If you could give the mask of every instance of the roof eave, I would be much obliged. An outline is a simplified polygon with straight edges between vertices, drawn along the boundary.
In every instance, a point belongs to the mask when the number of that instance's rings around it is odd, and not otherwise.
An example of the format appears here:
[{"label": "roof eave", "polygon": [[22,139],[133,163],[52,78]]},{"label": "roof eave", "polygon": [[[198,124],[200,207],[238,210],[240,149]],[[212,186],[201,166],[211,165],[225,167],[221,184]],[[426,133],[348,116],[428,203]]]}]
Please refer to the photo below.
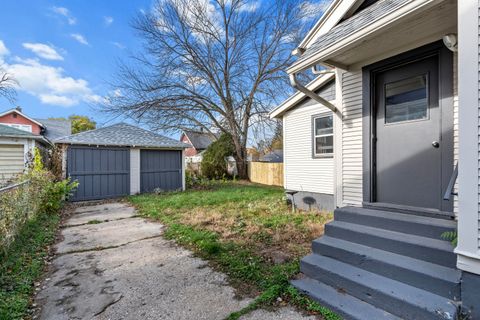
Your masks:
[{"label": "roof eave", "polygon": [[110,144],[91,142],[76,142],[68,141],[56,140],[55,139],[54,144],[76,145],[83,146],[111,147],[128,148],[145,148],[160,149],[179,150],[183,150],[190,147],[189,145],[179,146],[163,146],[145,145],[127,144],[123,145],[117,144]]},{"label": "roof eave", "polygon": [[6,134],[2,134],[1,136],[0,134],[0,138],[4,138],[23,139],[30,139],[43,141],[43,142],[52,146],[53,146],[53,144],[50,140],[45,137],[38,135],[24,135]]},{"label": "roof eave", "polygon": [[38,139],[41,137],[30,135],[24,135],[6,134],[1,134],[0,137],[10,138],[25,139]]},{"label": "roof eave", "polygon": [[380,30],[387,27],[403,17],[408,15],[415,11],[422,9],[438,0],[412,0],[409,3],[385,16],[371,24],[335,42],[335,44],[320,50],[306,59],[301,59],[291,65],[287,70],[287,74],[294,74],[305,70],[317,64],[329,64],[348,71],[348,65],[336,64],[333,61],[336,55],[343,52],[360,42],[365,40]]},{"label": "roof eave", "polygon": [[319,20],[312,28],[300,43],[297,47],[306,49],[313,43],[318,36],[327,32],[333,28],[345,15],[348,12],[358,3],[361,3],[365,0],[334,0],[325,11],[322,16]]}]

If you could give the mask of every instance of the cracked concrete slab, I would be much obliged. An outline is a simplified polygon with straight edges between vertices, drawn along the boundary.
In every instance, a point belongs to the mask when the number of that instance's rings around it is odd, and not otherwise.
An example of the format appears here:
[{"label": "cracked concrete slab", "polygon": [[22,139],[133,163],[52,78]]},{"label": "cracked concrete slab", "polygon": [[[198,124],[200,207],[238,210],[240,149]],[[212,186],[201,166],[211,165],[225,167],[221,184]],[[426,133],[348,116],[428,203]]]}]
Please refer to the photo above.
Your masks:
[{"label": "cracked concrete slab", "polygon": [[81,213],[95,211],[105,211],[112,212],[112,210],[116,210],[120,208],[123,208],[130,207],[127,203],[115,202],[111,203],[107,203],[94,205],[87,205],[79,207],[75,209],[75,213]]},{"label": "cracked concrete slab", "polygon": [[132,218],[128,219],[115,220],[103,223],[82,225],[66,228],[62,230],[62,236],[66,239],[56,246],[56,252],[60,254],[71,252],[76,252],[124,245],[128,243],[148,238],[156,237],[161,235],[163,228],[162,224],[153,223],[141,218]]},{"label": "cracked concrete slab", "polygon": [[45,290],[41,291],[37,297],[39,305],[43,305],[41,319],[184,319],[223,319],[229,314],[246,306],[251,301],[236,299],[234,289],[228,286],[226,276],[211,269],[200,259],[192,257],[191,253],[162,238],[154,238],[133,243],[117,248],[63,255],[54,260],[53,267],[56,271],[52,274]]},{"label": "cracked concrete slab", "polygon": [[[168,319],[175,320],[192,319],[219,320],[247,306],[253,300],[236,298],[235,290],[228,284],[227,276],[211,269],[205,261],[195,257],[188,251],[161,237],[162,226],[157,223],[138,218],[123,218],[105,223],[67,227],[62,230],[63,239],[57,246],[59,254],[52,261],[49,277],[44,280],[35,302],[40,308],[36,313],[41,320],[94,319],[99,320],[114,319]],[[244,318],[252,320],[269,319],[303,319],[302,315],[290,309],[283,309],[278,312],[258,310]],[[112,218],[117,210],[123,210],[126,206],[114,206],[110,205],[109,209],[82,210],[82,214],[95,211],[106,211]],[[111,247],[107,249],[78,252],[87,248],[95,248],[99,246]]]},{"label": "cracked concrete slab", "polygon": [[67,226],[72,226],[90,223],[93,222],[103,222],[122,219],[127,218],[134,217],[136,214],[135,208],[126,206],[109,210],[99,209],[97,210],[76,212],[69,218]]}]

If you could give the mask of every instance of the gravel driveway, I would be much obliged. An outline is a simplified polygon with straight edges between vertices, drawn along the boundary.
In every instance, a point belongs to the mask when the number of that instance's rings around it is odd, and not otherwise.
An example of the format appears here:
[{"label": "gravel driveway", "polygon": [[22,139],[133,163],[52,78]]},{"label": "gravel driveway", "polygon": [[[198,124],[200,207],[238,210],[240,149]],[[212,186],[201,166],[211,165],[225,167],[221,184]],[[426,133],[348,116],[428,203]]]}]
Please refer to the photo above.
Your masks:
[{"label": "gravel driveway", "polygon": [[[41,285],[41,289],[37,295],[35,303],[39,308],[38,317],[42,319],[190,319],[223,319],[231,313],[240,310],[252,300],[236,298],[234,289],[228,285],[227,276],[211,269],[206,262],[193,256],[191,252],[180,247],[162,237],[163,225],[136,216],[135,209],[123,203],[110,203],[77,208],[74,214],[66,222],[62,231],[63,240],[56,245],[56,256],[52,261],[50,273]],[[277,312],[258,310],[248,315],[243,319],[286,319],[307,319],[295,311],[285,307]]]}]

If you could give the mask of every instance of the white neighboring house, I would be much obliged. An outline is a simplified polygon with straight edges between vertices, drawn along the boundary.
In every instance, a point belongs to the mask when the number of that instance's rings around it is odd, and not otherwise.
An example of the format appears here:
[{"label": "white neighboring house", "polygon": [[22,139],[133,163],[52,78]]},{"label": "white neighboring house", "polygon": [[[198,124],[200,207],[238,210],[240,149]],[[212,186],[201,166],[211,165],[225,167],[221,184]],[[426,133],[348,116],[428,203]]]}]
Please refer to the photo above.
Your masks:
[{"label": "white neighboring house", "polygon": [[24,172],[33,154],[33,148],[36,147],[43,148],[50,145],[50,142],[40,135],[38,135],[19,129],[13,127],[0,124],[0,186],[6,184],[20,174]]},{"label": "white neighboring house", "polygon": [[32,157],[33,148],[37,147],[42,150],[46,150],[53,145],[51,141],[59,136],[67,135],[71,133],[71,122],[68,120],[34,119],[23,113],[21,108],[17,107],[0,113],[0,183],[4,184],[16,176],[24,171]]},{"label": "white neighboring house", "polygon": [[[480,1],[470,0],[335,0],[294,52],[300,58],[287,69],[293,86],[300,91],[274,110],[270,115],[284,120],[286,188],[323,194],[327,191],[318,187],[326,185],[334,197],[335,221],[326,227],[326,236],[315,241],[313,255],[303,258],[301,267],[307,278],[293,282],[295,286],[349,319],[455,319],[458,305],[473,319],[480,319],[480,138],[479,123]],[[329,150],[333,139],[333,158],[327,167],[307,152],[318,138],[320,149]],[[332,131],[316,130],[312,116],[329,112],[333,117],[333,138],[325,139]],[[335,76],[335,99],[326,99],[317,93],[323,80]],[[300,84],[296,77],[301,71],[325,68],[319,78],[307,85]],[[454,251],[448,243],[441,240],[442,231],[458,229],[458,244]],[[315,102],[310,109],[302,101],[308,98]]]}]

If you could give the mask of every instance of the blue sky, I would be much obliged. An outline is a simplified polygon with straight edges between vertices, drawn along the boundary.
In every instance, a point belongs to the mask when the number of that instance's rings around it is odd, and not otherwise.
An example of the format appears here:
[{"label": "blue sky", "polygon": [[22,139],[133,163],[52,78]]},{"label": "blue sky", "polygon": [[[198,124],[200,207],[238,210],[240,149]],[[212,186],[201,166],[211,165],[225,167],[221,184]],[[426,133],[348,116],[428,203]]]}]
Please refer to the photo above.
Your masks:
[{"label": "blue sky", "polygon": [[[86,115],[92,118],[101,126],[118,122],[121,118],[116,118],[98,111],[92,106],[107,95],[112,94],[107,82],[113,79],[116,69],[118,59],[126,60],[133,52],[141,50],[141,43],[131,26],[132,19],[142,11],[148,11],[153,0],[123,0],[119,1],[107,0],[71,0],[65,1],[43,0],[17,0],[2,2],[2,25],[7,27],[0,28],[0,62],[18,81],[20,85],[17,91],[17,100],[13,104],[0,97],[0,112],[9,109],[17,105],[22,107],[26,114],[35,118],[64,117],[74,114]],[[329,0],[314,0],[309,3],[315,6],[319,5],[325,7]]]},{"label": "blue sky", "polygon": [[140,44],[130,25],[132,18],[142,10],[148,10],[151,0],[119,1],[93,1],[75,0],[69,1],[25,0],[3,1],[2,10],[2,25],[6,27],[0,29],[0,60],[6,69],[13,73],[20,84],[16,102],[12,104],[6,100],[0,98],[0,111],[11,108],[16,105],[21,106],[26,114],[39,118],[67,116],[73,114],[90,115],[101,125],[112,118],[94,110],[91,106],[94,101],[107,94],[109,89],[106,83],[115,72],[116,60],[128,57],[129,53],[138,49]]}]

